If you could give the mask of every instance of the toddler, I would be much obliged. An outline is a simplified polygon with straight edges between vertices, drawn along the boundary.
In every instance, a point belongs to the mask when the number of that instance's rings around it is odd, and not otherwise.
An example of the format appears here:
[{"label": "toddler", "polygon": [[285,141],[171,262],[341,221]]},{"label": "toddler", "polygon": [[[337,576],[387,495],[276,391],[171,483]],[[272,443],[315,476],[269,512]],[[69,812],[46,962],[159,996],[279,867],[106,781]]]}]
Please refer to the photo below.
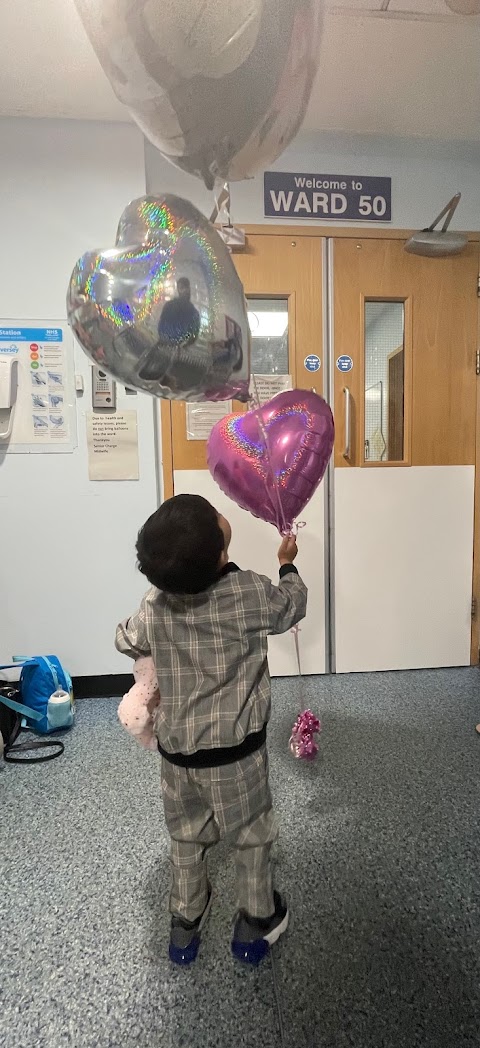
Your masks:
[{"label": "toddler", "polygon": [[155,729],[162,761],[162,791],[166,822],[171,839],[172,888],[170,899],[171,923],[169,955],[173,962],[186,965],[197,957],[201,932],[211,907],[212,892],[207,873],[207,850],[228,834],[235,848],[238,905],[231,947],[236,958],[257,964],[288,926],[288,908],[273,886],[270,853],[277,834],[269,785],[266,740],[271,708],[271,687],[267,659],[267,635],[285,633],[306,615],[307,590],[293,563],[298,552],[294,537],[284,537],[278,552],[280,576],[278,585],[250,570],[241,570],[227,558],[231,535],[229,522],[199,495],[179,495],[166,501],[147,521],[137,537],[138,566],[152,584],[137,613],[117,627],[116,644],[118,650],[135,659],[153,657],[161,697],[155,713]]}]

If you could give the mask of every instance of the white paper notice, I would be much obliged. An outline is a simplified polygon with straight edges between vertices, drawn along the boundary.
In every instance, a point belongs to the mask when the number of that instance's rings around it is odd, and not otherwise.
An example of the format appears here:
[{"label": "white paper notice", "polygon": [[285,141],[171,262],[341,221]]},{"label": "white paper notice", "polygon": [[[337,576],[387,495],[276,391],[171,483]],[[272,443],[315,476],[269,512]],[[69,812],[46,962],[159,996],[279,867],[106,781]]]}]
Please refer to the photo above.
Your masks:
[{"label": "white paper notice", "polygon": [[129,410],[121,413],[102,414],[86,413],[89,479],[95,481],[139,480],[139,470],[137,422],[137,411]]},{"label": "white paper notice", "polygon": [[255,401],[257,396],[261,404],[265,404],[276,395],[282,392],[292,389],[292,376],[283,374],[281,375],[274,374],[266,375],[255,375],[251,377],[250,390],[250,394]]},{"label": "white paper notice", "polygon": [[186,406],[186,418],[187,440],[207,440],[215,423],[232,412],[232,400],[229,401],[213,402],[198,404],[189,402]]}]

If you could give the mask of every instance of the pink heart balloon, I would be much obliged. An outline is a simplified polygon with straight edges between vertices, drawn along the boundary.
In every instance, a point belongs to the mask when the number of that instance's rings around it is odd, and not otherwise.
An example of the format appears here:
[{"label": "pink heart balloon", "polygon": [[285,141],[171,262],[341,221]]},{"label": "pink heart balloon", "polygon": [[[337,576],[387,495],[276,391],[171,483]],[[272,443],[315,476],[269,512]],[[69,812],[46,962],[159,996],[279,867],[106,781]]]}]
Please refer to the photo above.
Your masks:
[{"label": "pink heart balloon", "polygon": [[331,410],[324,400],[315,393],[302,390],[282,392],[260,408],[241,414],[228,415],[213,426],[207,445],[208,466],[213,477],[223,492],[244,509],[274,525],[283,533],[288,532],[316,490],[325,472],[332,452],[334,440],[334,424]]}]

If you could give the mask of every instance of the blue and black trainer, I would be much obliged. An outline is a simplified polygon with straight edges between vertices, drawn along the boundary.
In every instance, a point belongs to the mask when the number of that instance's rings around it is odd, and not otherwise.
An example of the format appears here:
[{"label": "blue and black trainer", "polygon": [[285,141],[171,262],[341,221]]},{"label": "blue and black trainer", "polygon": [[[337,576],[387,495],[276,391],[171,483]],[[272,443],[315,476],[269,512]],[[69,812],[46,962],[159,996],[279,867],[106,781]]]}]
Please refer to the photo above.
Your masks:
[{"label": "blue and black trainer", "polygon": [[289,918],[288,908],[278,892],[274,892],[275,913],[270,917],[265,919],[251,917],[244,911],[239,911],[235,921],[232,943],[232,952],[235,958],[245,963],[253,965],[258,965],[266,955],[271,947],[287,929]]},{"label": "blue and black trainer", "polygon": [[201,933],[209,915],[212,901],[212,891],[210,887],[207,904],[203,912],[198,919],[192,922],[187,921],[178,915],[173,915],[171,921],[169,952],[170,959],[174,964],[185,966],[191,964],[196,958],[200,947]]}]

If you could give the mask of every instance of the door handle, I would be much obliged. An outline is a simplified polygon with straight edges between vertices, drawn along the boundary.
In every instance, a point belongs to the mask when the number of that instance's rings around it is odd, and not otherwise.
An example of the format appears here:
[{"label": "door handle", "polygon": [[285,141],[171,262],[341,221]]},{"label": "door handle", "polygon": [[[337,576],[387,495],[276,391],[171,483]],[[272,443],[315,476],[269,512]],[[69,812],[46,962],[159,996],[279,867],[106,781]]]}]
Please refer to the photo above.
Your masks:
[{"label": "door handle", "polygon": [[351,393],[349,388],[344,387],[343,391],[345,398],[345,442],[343,454],[343,458],[348,461],[350,460],[351,452]]}]

